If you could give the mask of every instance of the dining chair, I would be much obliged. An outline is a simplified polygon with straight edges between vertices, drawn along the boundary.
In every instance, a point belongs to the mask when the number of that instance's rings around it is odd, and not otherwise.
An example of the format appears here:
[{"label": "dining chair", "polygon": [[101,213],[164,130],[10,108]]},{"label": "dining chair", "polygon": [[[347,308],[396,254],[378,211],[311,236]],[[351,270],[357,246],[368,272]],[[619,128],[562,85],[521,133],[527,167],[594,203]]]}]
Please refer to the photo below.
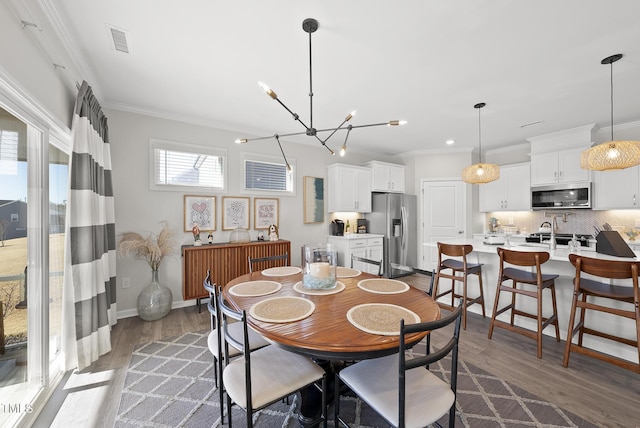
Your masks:
[{"label": "dining chair", "polygon": [[[271,404],[307,387],[317,387],[317,382],[321,383],[322,407],[319,418],[309,423],[309,427],[323,422],[323,427],[327,428],[327,381],[325,371],[309,357],[288,351],[273,344],[253,351],[248,345],[248,328],[246,311],[239,312],[231,308],[220,293],[218,303],[222,316],[224,344],[227,355],[233,347],[242,355],[227,362],[222,376],[227,398],[229,428],[232,426],[232,404],[236,404],[246,411],[246,427],[253,428],[253,413]],[[243,329],[243,337],[239,340],[230,332],[230,327],[235,324],[241,325]]]},{"label": "dining chair", "polygon": [[377,267],[377,276],[382,276],[382,260],[374,260],[367,258],[362,257],[352,254],[351,257],[351,268],[354,268],[354,264],[359,262],[360,263],[368,264]]},{"label": "dining chair", "polygon": [[[289,265],[289,256],[287,252],[283,254],[263,257],[254,257],[248,256],[249,273],[252,273],[256,267],[261,268],[258,270],[261,270],[272,267],[287,266]],[[259,266],[255,266],[259,264]]]},{"label": "dining chair", "polygon": [[[473,304],[480,304],[483,318],[486,317],[484,302],[484,297],[482,281],[482,264],[475,264],[467,262],[467,255],[473,251],[473,246],[469,244],[447,244],[438,242],[438,261],[437,263],[433,298],[437,300],[442,297],[451,294],[451,305],[438,301],[439,306],[445,309],[452,310],[455,298],[462,298],[463,314],[462,328],[466,330],[466,319],[467,307]],[[479,297],[468,297],[467,276],[474,275],[478,276],[479,293]],[[441,278],[451,279],[451,288],[443,292],[439,293],[440,281]],[[456,292],[456,282],[462,282],[462,295]],[[448,270],[452,271],[449,273],[444,273]]]},{"label": "dining chair", "polygon": [[[210,278],[210,272],[209,269],[203,282],[203,286],[210,296],[207,306],[211,316],[211,331],[208,336],[207,341],[208,348],[215,360],[214,369],[215,385],[219,392],[220,411],[221,415],[221,422],[224,418],[223,402],[223,393],[224,389],[222,380],[222,376],[224,356],[227,355],[231,358],[237,356],[241,353],[234,348],[228,349],[228,354],[223,344],[221,329],[221,314],[217,303],[218,299],[219,290],[217,285],[211,283]],[[255,350],[270,344],[265,339],[253,330],[249,330],[249,346]],[[235,323],[229,327],[230,334],[239,339],[243,337],[242,325],[239,323]]]},{"label": "dining chair", "polygon": [[[569,260],[575,268],[574,289],[563,362],[563,367],[568,367],[570,352],[575,352],[604,361],[640,374],[640,295],[638,275],[640,274],[640,262],[636,261],[608,260],[603,260],[586,257],[576,254],[569,254]],[[587,310],[605,313],[630,319],[635,323],[635,340],[628,337],[623,337],[597,329],[598,323],[591,323],[587,326],[585,320]],[[600,352],[585,346],[583,340],[585,334],[591,335],[625,344],[635,348],[638,356],[638,363],[627,360]],[[614,284],[614,280],[629,280],[629,285]],[[573,337],[578,334],[578,342],[573,344]],[[580,308],[579,320],[576,325],[576,316]],[[630,331],[621,327],[619,331]],[[586,278],[583,274],[590,275]]]},{"label": "dining chair", "polygon": [[[499,258],[499,268],[496,295],[488,335],[491,340],[494,328],[499,327],[534,339],[537,343],[537,358],[542,358],[542,335],[545,328],[551,324],[555,327],[556,341],[560,342],[560,336],[557,309],[555,282],[559,275],[555,274],[543,274],[541,265],[550,259],[550,254],[545,251],[519,251],[506,249],[499,247],[497,251]],[[535,314],[516,308],[516,295],[537,299],[537,309]],[[536,320],[537,324],[536,332],[513,324],[516,315]],[[546,289],[550,290],[552,313],[549,317],[543,317],[543,292]],[[511,300],[509,304],[498,310],[499,299],[502,292],[511,293]],[[510,309],[510,322],[505,322],[495,318]],[[506,265],[534,268],[534,272]],[[510,285],[505,285],[505,281],[510,281]]]},{"label": "dining chair", "polygon": [[[462,302],[447,316],[436,321],[412,324],[406,324],[401,319],[398,353],[384,357],[360,361],[341,370],[336,376],[334,387],[334,426],[350,426],[340,416],[340,394],[341,382],[391,425],[395,427],[425,427],[436,423],[440,418],[448,413],[449,417],[449,427],[455,427],[455,412],[457,383],[458,345],[463,307]],[[405,335],[421,332],[433,332],[454,323],[454,328],[450,340],[439,350],[417,355],[405,353],[413,345],[405,343]],[[444,380],[429,370],[428,366],[450,355],[451,364],[449,382]]]}]

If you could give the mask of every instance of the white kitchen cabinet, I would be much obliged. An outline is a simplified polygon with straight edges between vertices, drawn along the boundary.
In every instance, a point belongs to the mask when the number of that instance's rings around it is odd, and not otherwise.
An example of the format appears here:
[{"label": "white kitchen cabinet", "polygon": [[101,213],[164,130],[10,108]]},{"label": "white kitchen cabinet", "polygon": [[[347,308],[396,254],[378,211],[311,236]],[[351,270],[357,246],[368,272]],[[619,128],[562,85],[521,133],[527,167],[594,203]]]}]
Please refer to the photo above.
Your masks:
[{"label": "white kitchen cabinet", "polygon": [[640,207],[640,175],[639,166],[619,170],[603,171],[596,171],[594,174],[594,181],[593,190],[594,194],[593,209],[599,210],[618,209],[624,209],[628,208],[637,209]]},{"label": "white kitchen cabinet", "polygon": [[371,168],[372,176],[372,191],[385,192],[391,192],[404,193],[405,189],[405,169],[404,165],[393,164],[384,162],[372,161],[365,164]]},{"label": "white kitchen cabinet", "polygon": [[328,212],[352,212],[367,213],[371,212],[371,168],[341,164],[333,164],[328,166]]},{"label": "white kitchen cabinet", "polygon": [[[358,256],[378,261],[383,261],[383,235],[369,234],[352,234],[343,236],[328,236],[328,243],[335,245],[338,253],[338,265],[347,267],[351,267],[351,254]],[[366,272],[373,274],[377,274],[379,269],[375,266],[359,262],[355,262],[354,268]]]},{"label": "white kitchen cabinet", "polygon": [[530,163],[517,164],[500,166],[500,178],[493,182],[479,185],[479,212],[506,211],[519,211],[530,210],[531,203],[530,198]]},{"label": "white kitchen cabinet", "polygon": [[549,185],[550,184],[586,181],[591,181],[590,172],[580,167],[580,162],[581,152],[586,149],[581,147],[553,152],[534,154],[531,155],[531,186]]}]

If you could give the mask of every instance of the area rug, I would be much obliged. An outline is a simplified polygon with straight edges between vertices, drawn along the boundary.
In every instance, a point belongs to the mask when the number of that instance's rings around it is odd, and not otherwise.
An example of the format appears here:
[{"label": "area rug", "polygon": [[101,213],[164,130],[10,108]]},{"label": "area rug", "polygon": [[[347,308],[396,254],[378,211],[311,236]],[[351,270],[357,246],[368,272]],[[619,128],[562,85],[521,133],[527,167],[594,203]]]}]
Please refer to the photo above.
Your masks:
[{"label": "area rug", "polygon": [[[141,345],[133,352],[126,376],[115,423],[116,428],[135,427],[221,427],[218,393],[215,387],[213,358],[207,347],[207,332],[190,333],[174,338]],[[464,361],[459,361],[456,427],[596,427],[585,420],[504,381]],[[299,396],[292,396],[288,402],[279,402],[254,414],[254,425],[260,427],[298,427],[297,410],[299,406]],[[355,397],[346,395],[341,398],[341,414],[354,428],[370,428],[389,426],[365,404]],[[245,426],[243,411],[234,406],[233,414],[233,426]],[[431,370],[448,380],[449,374],[446,360],[443,365],[432,365]],[[439,423],[446,427],[447,419],[446,415]],[[421,352],[418,344],[413,352]],[[332,408],[328,413],[332,418]],[[329,425],[334,426],[331,419]]]}]

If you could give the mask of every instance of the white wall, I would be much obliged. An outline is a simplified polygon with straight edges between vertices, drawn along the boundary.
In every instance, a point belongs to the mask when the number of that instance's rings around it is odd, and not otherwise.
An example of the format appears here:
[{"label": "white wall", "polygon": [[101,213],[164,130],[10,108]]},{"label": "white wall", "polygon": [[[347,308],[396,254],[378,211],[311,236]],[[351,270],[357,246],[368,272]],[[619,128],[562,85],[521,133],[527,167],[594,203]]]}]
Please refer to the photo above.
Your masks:
[{"label": "white wall", "polygon": [[[241,192],[241,152],[247,152],[281,156],[275,141],[267,140],[238,145],[233,142],[238,136],[236,132],[228,131],[114,110],[104,109],[108,119],[112,157],[116,218],[116,233],[131,231],[146,233],[160,231],[160,221],[166,220],[173,230],[180,231],[181,244],[192,244],[193,238],[190,232],[183,232],[183,194],[211,194],[216,197],[217,229],[214,233],[214,242],[228,242],[230,232],[221,230],[221,208],[223,196],[251,196],[250,233],[251,239],[256,239],[257,231],[253,229],[253,197],[265,195],[245,194]],[[168,191],[151,191],[149,185],[149,139],[159,139],[225,149],[228,157],[227,162],[229,187],[227,193]],[[362,154],[351,150],[345,158],[332,156],[318,144],[303,145],[283,142],[283,148],[289,161],[295,159],[297,172],[295,184],[297,191],[295,196],[276,196],[279,200],[279,230],[281,239],[291,240],[292,265],[300,264],[300,248],[306,242],[325,242],[329,231],[329,216],[325,215],[325,222],[320,224],[304,224],[303,219],[303,199],[302,182],[304,176],[327,177],[327,165],[336,162],[360,165],[373,158],[371,153]],[[150,281],[150,272],[145,262],[131,259],[118,259],[118,308],[121,316],[135,315],[136,300],[140,290]],[[174,298],[174,307],[188,304],[182,301],[182,270],[180,256],[164,259],[160,269],[160,280],[171,288]],[[123,277],[130,277],[131,287],[126,289],[120,288]],[[393,161],[386,156],[377,156],[376,160]],[[327,189],[325,180],[325,201]]]}]

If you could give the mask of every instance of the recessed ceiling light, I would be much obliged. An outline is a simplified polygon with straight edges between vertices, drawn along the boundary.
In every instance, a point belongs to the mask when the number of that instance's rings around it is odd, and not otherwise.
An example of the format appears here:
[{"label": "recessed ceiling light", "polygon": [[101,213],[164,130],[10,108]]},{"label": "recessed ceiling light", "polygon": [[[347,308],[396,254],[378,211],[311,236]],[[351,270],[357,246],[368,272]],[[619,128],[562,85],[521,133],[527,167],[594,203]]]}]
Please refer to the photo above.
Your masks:
[{"label": "recessed ceiling light", "polygon": [[447,140],[446,143],[448,145],[452,145],[456,142],[454,140],[450,139],[451,140]]}]

